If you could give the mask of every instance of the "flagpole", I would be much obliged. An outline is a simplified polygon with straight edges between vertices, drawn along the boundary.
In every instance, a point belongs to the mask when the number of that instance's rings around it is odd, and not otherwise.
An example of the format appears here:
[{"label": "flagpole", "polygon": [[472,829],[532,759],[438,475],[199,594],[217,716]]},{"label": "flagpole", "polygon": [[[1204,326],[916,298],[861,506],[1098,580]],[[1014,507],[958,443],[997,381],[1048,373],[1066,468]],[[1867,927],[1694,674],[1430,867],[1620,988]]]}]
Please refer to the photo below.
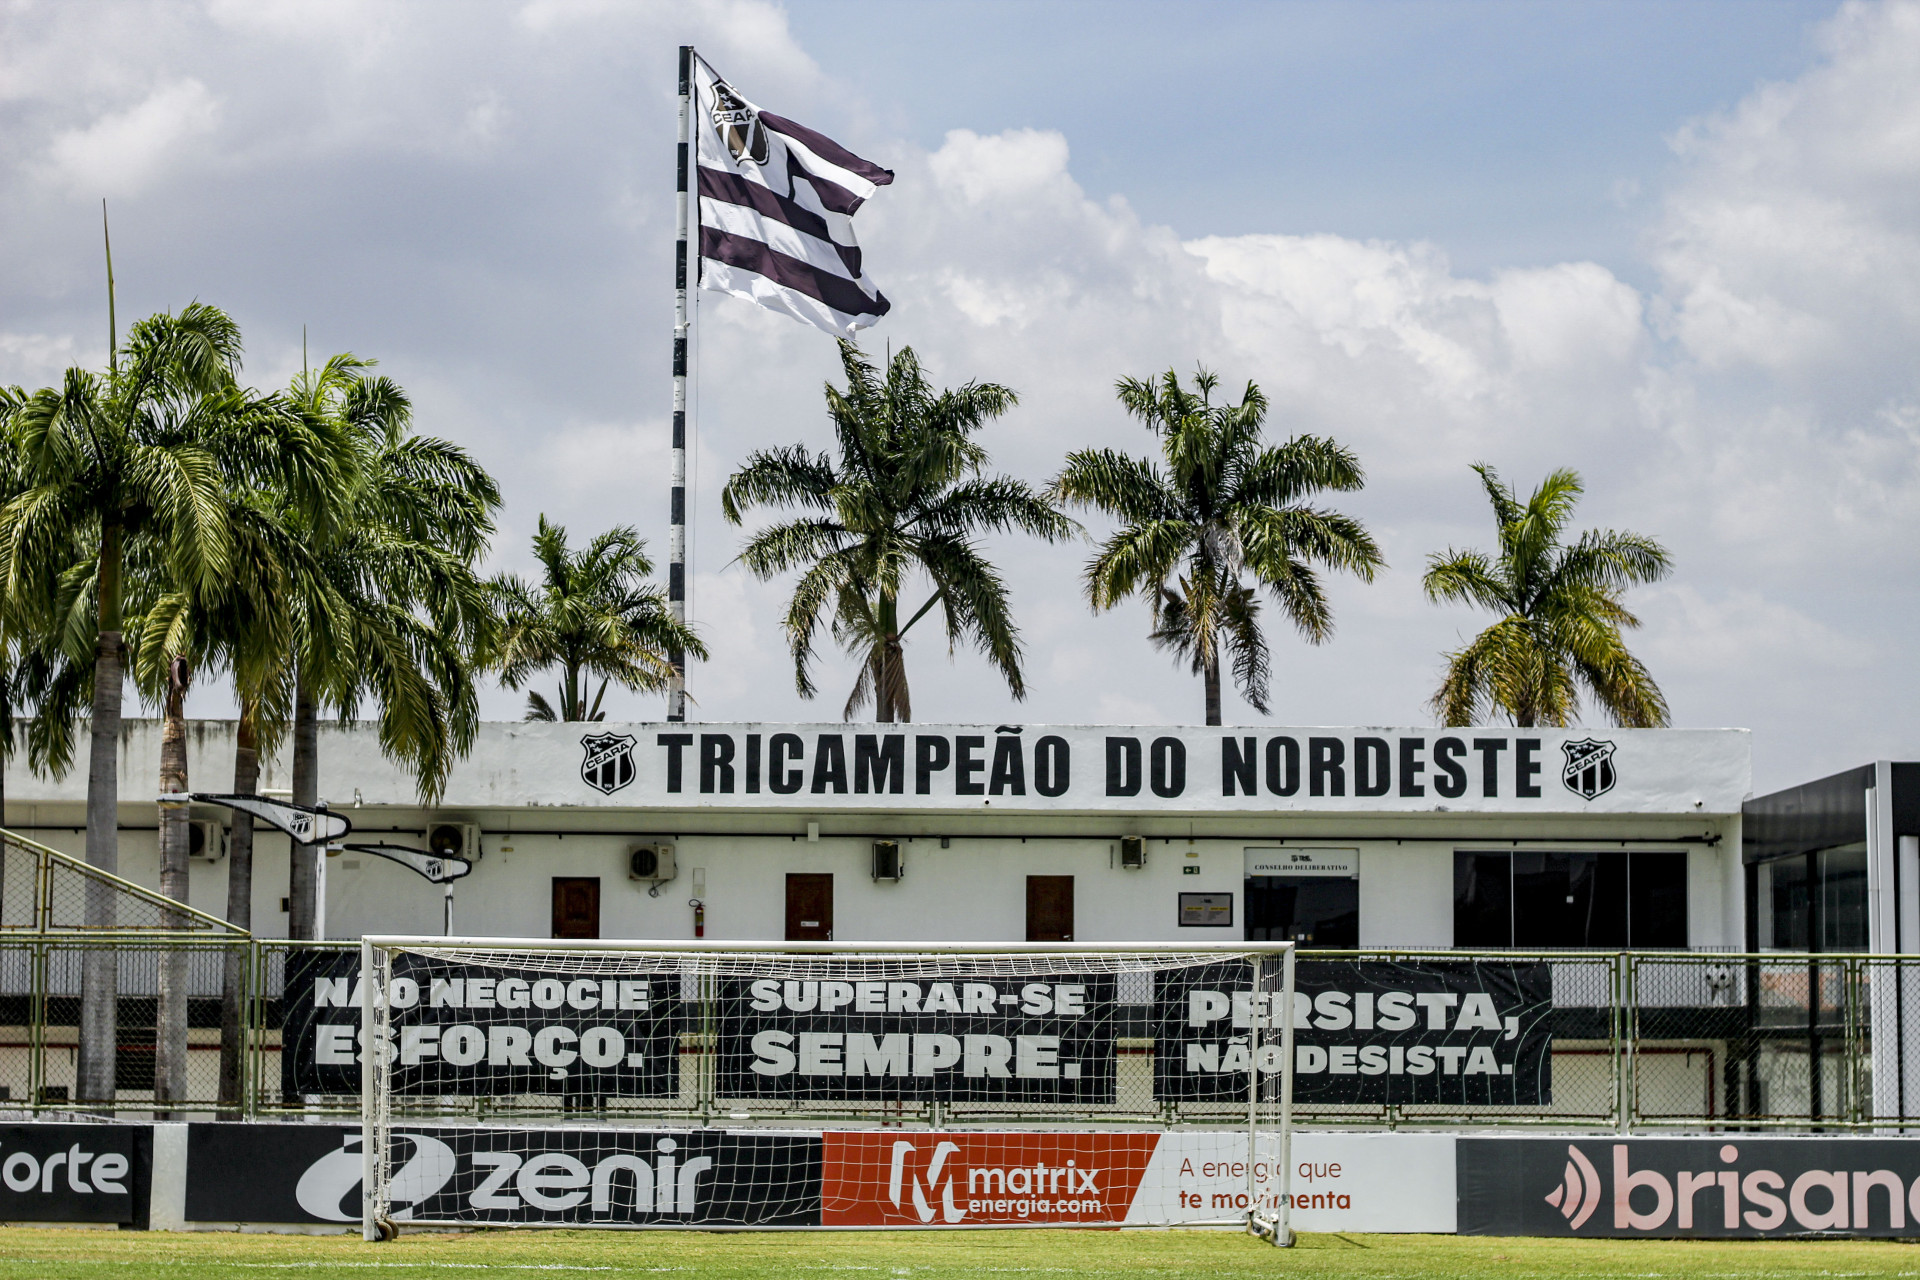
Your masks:
[{"label": "flagpole", "polygon": [[[687,553],[686,446],[690,192],[693,46],[679,47],[679,96],[674,331],[672,364],[673,390],[668,600],[670,612],[676,622],[686,622],[686,557]],[[671,655],[674,670],[669,685],[667,718],[671,721],[686,720],[685,654],[676,648]]]}]

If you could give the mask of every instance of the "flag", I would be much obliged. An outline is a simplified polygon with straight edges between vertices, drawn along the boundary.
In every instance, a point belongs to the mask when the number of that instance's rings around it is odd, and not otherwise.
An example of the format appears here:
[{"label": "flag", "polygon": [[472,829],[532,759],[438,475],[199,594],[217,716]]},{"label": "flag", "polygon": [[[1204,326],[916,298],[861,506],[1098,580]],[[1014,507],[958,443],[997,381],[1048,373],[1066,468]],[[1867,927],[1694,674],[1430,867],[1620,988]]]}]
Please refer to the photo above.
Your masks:
[{"label": "flag", "polygon": [[866,278],[850,219],[870,195],[893,180],[893,173],[855,155],[819,133],[754,106],[697,56],[694,60],[693,130],[696,136],[699,285],[737,296],[847,339],[888,312],[890,304]]}]

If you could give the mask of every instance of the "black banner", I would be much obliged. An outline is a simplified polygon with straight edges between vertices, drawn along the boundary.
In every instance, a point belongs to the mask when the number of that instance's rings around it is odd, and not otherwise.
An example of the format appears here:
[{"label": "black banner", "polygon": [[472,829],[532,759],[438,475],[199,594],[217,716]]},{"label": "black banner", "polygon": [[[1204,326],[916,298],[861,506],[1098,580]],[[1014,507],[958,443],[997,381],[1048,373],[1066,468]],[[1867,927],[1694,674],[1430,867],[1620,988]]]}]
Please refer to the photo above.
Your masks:
[{"label": "black banner", "polygon": [[[398,1095],[501,1096],[532,1094],[644,1097],[672,1096],[679,1088],[680,979],[677,974],[555,973],[460,965],[403,953],[395,958],[388,997],[391,1004],[388,1043],[392,1091]],[[283,1021],[282,1089],[288,1095],[359,1093],[360,1085],[360,1006],[358,953],[300,952],[288,956]]]},{"label": "black banner", "polygon": [[145,1125],[0,1124],[0,1222],[35,1222],[145,1223],[148,1167],[152,1130]]},{"label": "black banner", "polygon": [[[1552,969],[1547,964],[1492,961],[1299,959],[1296,973],[1294,1102],[1302,1104],[1364,1104],[1545,1105],[1551,1102]],[[1158,979],[1159,1034],[1155,1058],[1156,1096],[1189,1100],[1245,1100],[1250,1062],[1256,1058],[1261,1072],[1276,1076],[1281,1067],[1276,992],[1254,996],[1247,963],[1232,962],[1163,974]]]},{"label": "black banner", "polygon": [[742,979],[721,981],[718,1003],[720,1087],[725,1096],[791,1100],[1112,1102],[1116,1096],[1115,983],[1112,975],[1025,976],[989,975],[933,980]]},{"label": "black banner", "polygon": [[[818,1135],[736,1133],[722,1130],[490,1129],[420,1127],[399,1128],[394,1136],[391,1206],[394,1220],[506,1225],[820,1225],[821,1139]],[[188,1132],[187,1218],[194,1222],[343,1223],[361,1220],[361,1156],[359,1127],[262,1124],[192,1124]]]},{"label": "black banner", "polygon": [[1556,1138],[1460,1138],[1456,1144],[1458,1231],[1464,1234],[1611,1237],[1738,1237],[1804,1236],[1810,1233],[1909,1237],[1920,1233],[1920,1145],[1909,1139],[1835,1138],[1762,1138],[1730,1134],[1714,1138],[1595,1140]]}]

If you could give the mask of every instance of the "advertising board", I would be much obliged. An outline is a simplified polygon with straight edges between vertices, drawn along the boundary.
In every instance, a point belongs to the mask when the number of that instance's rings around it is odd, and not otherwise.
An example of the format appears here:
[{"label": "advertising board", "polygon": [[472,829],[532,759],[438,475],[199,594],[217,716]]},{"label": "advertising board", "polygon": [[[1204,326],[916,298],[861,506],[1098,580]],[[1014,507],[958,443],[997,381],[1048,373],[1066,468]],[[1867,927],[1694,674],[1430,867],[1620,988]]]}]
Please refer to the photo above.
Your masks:
[{"label": "advertising board", "polygon": [[[618,1128],[478,1128],[417,1126],[397,1130],[392,1180],[393,1218],[493,1225],[817,1225],[820,1219],[820,1138],[818,1134],[743,1133],[721,1130],[652,1131]],[[196,1222],[359,1223],[361,1216],[361,1132],[358,1126],[275,1124],[192,1124],[188,1130],[186,1218]]]},{"label": "advertising board", "polygon": [[1562,1138],[1460,1138],[1456,1148],[1460,1232],[1469,1234],[1594,1237],[1780,1237],[1824,1233],[1864,1236],[1912,1236],[1920,1227],[1920,1145],[1909,1139],[1830,1137],[1769,1138],[1730,1134],[1708,1138],[1569,1139]]},{"label": "advertising board", "polygon": [[151,1148],[151,1127],[140,1125],[31,1123],[0,1126],[0,1222],[136,1223],[146,1218],[146,1177]]}]

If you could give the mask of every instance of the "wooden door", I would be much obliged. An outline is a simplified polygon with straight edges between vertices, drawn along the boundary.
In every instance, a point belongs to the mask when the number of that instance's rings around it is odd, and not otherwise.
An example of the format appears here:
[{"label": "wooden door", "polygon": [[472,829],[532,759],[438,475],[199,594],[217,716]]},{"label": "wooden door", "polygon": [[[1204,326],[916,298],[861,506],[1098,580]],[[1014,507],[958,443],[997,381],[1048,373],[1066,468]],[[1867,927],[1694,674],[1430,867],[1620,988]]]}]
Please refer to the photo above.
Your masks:
[{"label": "wooden door", "polygon": [[1074,877],[1030,875],[1027,879],[1026,940],[1036,942],[1069,942],[1074,940]]},{"label": "wooden door", "polygon": [[596,877],[554,877],[552,881],[552,938],[600,938],[600,879]]},{"label": "wooden door", "polygon": [[833,937],[833,877],[831,873],[789,873],[786,877],[786,904],[785,939],[791,941],[831,941]]}]

